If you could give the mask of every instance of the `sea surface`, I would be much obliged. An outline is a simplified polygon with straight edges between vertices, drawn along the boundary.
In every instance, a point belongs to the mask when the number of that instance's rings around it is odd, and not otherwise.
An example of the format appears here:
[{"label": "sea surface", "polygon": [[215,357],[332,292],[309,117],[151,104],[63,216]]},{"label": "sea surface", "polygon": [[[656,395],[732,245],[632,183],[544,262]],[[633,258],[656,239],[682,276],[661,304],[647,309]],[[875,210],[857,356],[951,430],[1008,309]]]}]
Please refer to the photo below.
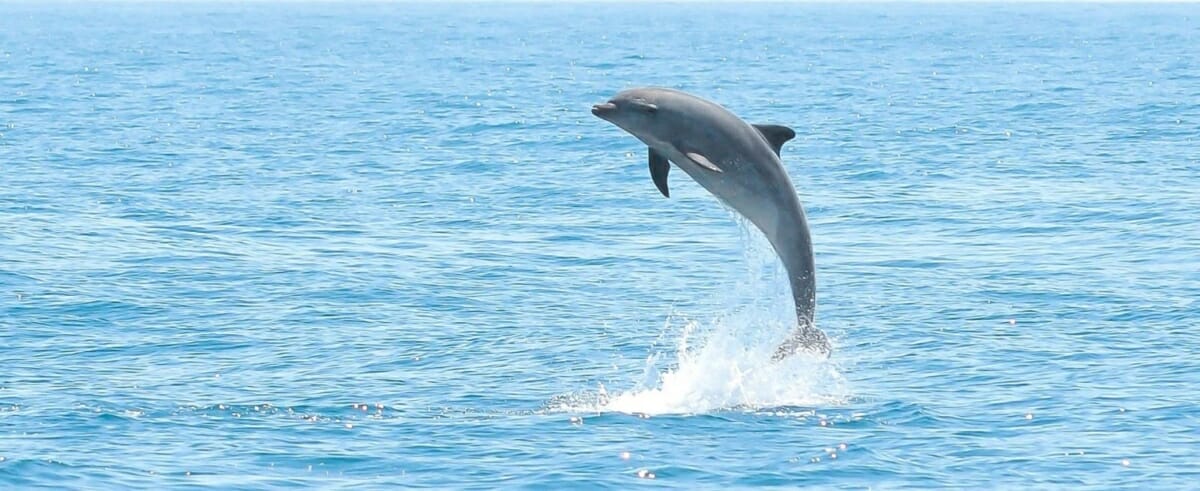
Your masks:
[{"label": "sea surface", "polygon": [[[1034,4],[752,4],[172,3],[0,3],[0,489],[320,488],[325,489],[738,489],[758,487],[833,489],[1196,489],[1200,464],[1200,5]],[[783,271],[763,237],[680,172],[672,173],[672,198],[662,198],[648,176],[644,145],[588,111],[625,87],[672,86],[718,101],[751,122],[785,124],[798,131],[782,157],[809,215],[818,269],[818,325],[835,339],[832,357],[767,361],[794,321]]]}]

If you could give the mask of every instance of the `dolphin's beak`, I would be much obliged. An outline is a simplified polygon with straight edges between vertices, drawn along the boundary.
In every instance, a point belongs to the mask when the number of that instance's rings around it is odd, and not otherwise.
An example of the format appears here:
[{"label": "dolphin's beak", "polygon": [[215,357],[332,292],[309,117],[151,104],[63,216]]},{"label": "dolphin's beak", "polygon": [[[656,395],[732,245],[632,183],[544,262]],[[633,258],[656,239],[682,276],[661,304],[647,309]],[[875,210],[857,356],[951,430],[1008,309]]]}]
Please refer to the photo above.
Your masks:
[{"label": "dolphin's beak", "polygon": [[601,104],[597,104],[592,107],[592,114],[599,117],[603,117],[608,114],[610,114],[618,108],[614,103],[608,102]]}]

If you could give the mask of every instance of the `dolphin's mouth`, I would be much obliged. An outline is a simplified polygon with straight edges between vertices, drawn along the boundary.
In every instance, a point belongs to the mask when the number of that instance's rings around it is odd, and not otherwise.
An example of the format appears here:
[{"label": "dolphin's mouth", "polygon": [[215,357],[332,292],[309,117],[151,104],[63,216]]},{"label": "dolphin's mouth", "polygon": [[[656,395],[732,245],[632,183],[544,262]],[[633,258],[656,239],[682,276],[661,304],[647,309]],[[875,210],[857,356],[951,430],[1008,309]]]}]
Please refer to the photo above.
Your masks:
[{"label": "dolphin's mouth", "polygon": [[599,104],[593,105],[593,106],[591,111],[593,115],[600,117],[610,114],[616,111],[617,107],[614,103],[610,102]]}]

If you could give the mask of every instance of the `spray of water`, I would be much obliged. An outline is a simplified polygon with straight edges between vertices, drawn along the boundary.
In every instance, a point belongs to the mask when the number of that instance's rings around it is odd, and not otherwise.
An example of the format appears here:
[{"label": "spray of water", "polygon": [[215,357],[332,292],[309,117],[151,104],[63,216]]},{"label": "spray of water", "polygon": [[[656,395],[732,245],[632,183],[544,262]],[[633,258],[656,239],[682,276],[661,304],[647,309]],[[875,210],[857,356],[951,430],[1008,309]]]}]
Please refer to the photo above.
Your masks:
[{"label": "spray of water", "polygon": [[834,361],[815,355],[798,354],[777,362],[770,360],[774,351],[794,328],[795,318],[782,268],[769,244],[754,227],[734,214],[740,223],[746,250],[747,276],[728,293],[726,313],[705,321],[691,319],[679,312],[672,313],[664,325],[664,337],[673,340],[647,357],[641,382],[629,390],[611,393],[604,387],[586,404],[562,409],[639,414],[700,414],[726,410],[760,410],[778,408],[808,408],[842,404],[849,399],[849,390]]},{"label": "spray of water", "polygon": [[845,384],[835,365],[824,358],[799,355],[774,363],[770,359],[781,337],[765,334],[775,332],[787,332],[787,326],[764,326],[759,318],[747,309],[717,320],[708,326],[696,321],[686,321],[673,354],[676,362],[664,367],[659,366],[667,354],[660,352],[647,357],[645,382],[628,391],[600,398],[599,411],[647,414],[686,414],[707,413],[720,410],[756,410],[768,408],[825,406],[838,403],[846,398]]}]

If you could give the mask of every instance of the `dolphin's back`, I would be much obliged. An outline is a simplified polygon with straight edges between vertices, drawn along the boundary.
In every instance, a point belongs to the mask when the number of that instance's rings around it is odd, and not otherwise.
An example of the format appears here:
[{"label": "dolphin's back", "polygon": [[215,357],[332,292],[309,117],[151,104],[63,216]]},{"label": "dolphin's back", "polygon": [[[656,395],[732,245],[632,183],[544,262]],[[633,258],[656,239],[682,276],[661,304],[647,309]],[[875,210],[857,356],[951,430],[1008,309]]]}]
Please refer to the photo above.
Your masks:
[{"label": "dolphin's back", "polygon": [[772,171],[762,177],[776,181],[783,180],[791,187],[778,156],[770,144],[756,128],[723,106],[691,94],[665,87],[659,97],[666,102],[660,106],[668,107],[682,127],[680,133],[685,143],[695,146],[706,146],[711,158],[719,159],[735,166],[747,161],[769,163],[758,168]]}]

